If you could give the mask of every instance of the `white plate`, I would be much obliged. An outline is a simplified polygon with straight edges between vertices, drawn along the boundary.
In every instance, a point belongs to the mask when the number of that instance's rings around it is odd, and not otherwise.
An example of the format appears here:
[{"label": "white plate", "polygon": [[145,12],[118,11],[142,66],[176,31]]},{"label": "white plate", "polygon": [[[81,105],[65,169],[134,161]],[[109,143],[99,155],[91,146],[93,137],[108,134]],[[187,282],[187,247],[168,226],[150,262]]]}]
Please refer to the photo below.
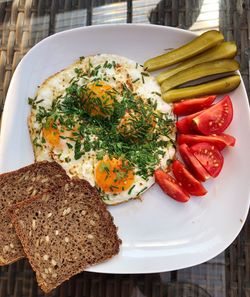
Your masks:
[{"label": "white plate", "polygon": [[[109,208],[119,229],[119,234],[123,241],[122,247],[119,255],[107,262],[90,268],[89,271],[111,273],[149,273],[174,270],[198,264],[208,260],[220,253],[233,241],[241,229],[246,218],[249,206],[250,150],[250,131],[249,110],[245,88],[243,83],[231,94],[235,113],[233,121],[227,132],[235,136],[237,140],[235,148],[228,148],[224,150],[225,163],[219,178],[206,182],[205,187],[209,190],[205,198],[192,198],[189,203],[183,204],[166,197],[156,185],[143,196],[143,202],[135,201]],[[7,97],[3,116],[0,143],[0,168],[1,172],[12,170],[33,162],[33,154],[28,132],[26,121],[29,111],[27,100],[28,96],[34,96],[37,86],[50,75],[70,64],[78,57],[101,53],[111,53],[125,56],[142,63],[147,59],[161,53],[167,48],[174,48],[192,39],[195,35],[189,32],[173,28],[149,25],[108,25],[73,29],[48,37],[31,49],[18,66],[13,76]]]}]

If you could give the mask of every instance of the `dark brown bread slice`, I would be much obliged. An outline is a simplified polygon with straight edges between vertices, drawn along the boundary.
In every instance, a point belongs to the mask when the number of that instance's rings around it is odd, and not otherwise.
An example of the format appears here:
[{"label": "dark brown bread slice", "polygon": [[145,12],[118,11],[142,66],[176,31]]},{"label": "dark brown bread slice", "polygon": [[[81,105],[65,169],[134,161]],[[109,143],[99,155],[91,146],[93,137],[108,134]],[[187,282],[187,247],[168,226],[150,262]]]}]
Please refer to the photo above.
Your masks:
[{"label": "dark brown bread slice", "polygon": [[0,266],[9,264],[25,256],[22,246],[13,228],[9,217],[7,211],[10,206],[16,203],[24,200],[38,194],[53,190],[65,184],[69,179],[62,167],[55,162],[42,161],[22,168],[18,170],[6,173],[0,175]]},{"label": "dark brown bread slice", "polygon": [[112,217],[101,200],[98,192],[86,181],[78,179],[73,179],[60,189],[20,203],[13,207],[14,211],[9,211],[17,233],[22,243],[23,247],[32,267],[36,273],[37,280],[43,291],[47,293],[74,275],[81,272],[87,267],[104,261],[119,253],[119,246],[121,242],[117,235],[117,229],[113,222]]}]

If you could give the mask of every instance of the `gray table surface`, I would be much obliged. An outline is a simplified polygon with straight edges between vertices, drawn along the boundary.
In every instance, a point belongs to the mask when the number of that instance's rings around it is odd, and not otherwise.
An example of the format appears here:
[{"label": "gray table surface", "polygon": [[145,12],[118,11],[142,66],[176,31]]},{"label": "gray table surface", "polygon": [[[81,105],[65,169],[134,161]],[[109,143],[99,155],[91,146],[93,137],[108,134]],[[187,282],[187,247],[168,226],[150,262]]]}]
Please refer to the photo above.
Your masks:
[{"label": "gray table surface", "polygon": [[[8,1],[0,0],[0,105],[2,109],[10,80],[16,66],[26,52],[36,43],[49,35],[71,28],[89,25],[121,23],[131,22],[136,23],[151,23],[171,26],[188,29],[194,32],[200,33],[210,29],[220,29],[224,34],[227,40],[235,40],[239,49],[237,58],[241,64],[241,72],[249,95],[249,51],[250,17],[250,1],[222,0],[161,0],[130,0],[126,1],[98,0],[70,0],[18,0]],[[200,265],[176,271],[156,274],[140,275],[111,275],[107,274],[83,273],[73,278],[48,296],[120,297],[171,297],[203,297],[207,296],[220,297],[250,297],[250,221],[249,216],[240,234],[228,249],[213,259]],[[0,297],[20,297],[43,296],[43,294],[37,287],[33,273],[27,261],[23,260],[8,266],[0,268]]]}]

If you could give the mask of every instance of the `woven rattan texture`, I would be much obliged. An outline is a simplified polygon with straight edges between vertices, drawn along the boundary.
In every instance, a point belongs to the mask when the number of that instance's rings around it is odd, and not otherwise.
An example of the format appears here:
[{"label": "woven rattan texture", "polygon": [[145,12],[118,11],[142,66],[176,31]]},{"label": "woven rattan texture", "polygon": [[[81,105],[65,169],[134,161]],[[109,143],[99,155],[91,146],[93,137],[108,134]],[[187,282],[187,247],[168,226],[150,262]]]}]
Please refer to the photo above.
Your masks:
[{"label": "woven rattan texture", "polygon": [[[187,283],[180,283],[174,282],[166,284],[162,282],[158,274],[146,275],[113,275],[89,273],[85,272],[73,278],[69,281],[64,283],[62,286],[46,296],[51,297],[120,297],[189,297],[209,297],[211,296],[203,289],[193,284]],[[0,297],[36,297],[45,296],[36,284],[33,272],[25,259],[6,268],[2,269],[0,279]]]},{"label": "woven rattan texture", "polygon": [[[97,7],[105,2],[102,0],[93,1],[89,0],[50,0],[15,0],[13,1],[0,3],[0,62],[0,109],[2,109],[11,77],[18,63],[31,47],[44,38],[56,32],[55,23],[56,15],[60,13],[87,9],[86,18],[82,17],[82,23],[77,24],[78,26],[91,25],[92,21],[92,12],[93,4]],[[182,1],[177,0],[171,1],[162,0],[159,4],[157,9],[152,14],[150,22],[187,28],[196,20],[202,0]],[[132,0],[127,0],[127,22],[132,22]],[[70,28],[75,17],[74,13],[68,15],[67,24],[65,28]],[[113,2],[112,0],[106,1],[105,3]]]},{"label": "woven rattan texture", "polygon": [[196,20],[199,14],[201,6],[203,1],[199,0],[183,1],[184,0],[170,1],[161,0],[158,4],[156,8],[150,14],[150,22],[156,24],[168,26],[179,27],[179,28],[188,29]]},{"label": "woven rattan texture", "polygon": [[[240,62],[241,68],[240,70],[248,93],[248,97],[250,97],[249,71],[250,45],[250,1],[236,1],[222,0],[220,8],[220,29],[228,40],[235,40],[238,48],[238,58]],[[226,266],[227,296],[234,297],[239,296],[250,297],[250,218],[249,216],[240,234],[231,246],[226,251]],[[236,199],[240,199],[240,197],[235,197]]]},{"label": "woven rattan texture", "polygon": [[[226,262],[215,262],[211,261],[196,268],[192,268],[170,273],[149,275],[114,275],[83,273],[75,277],[48,296],[111,297],[197,297],[213,296],[234,297],[250,297],[250,220],[249,218],[240,234],[234,242],[226,251]],[[15,0],[13,1],[0,1],[0,107],[2,108],[11,77],[16,67],[23,56],[30,48],[45,37],[58,31],[76,26],[90,25],[92,21],[92,7],[112,2],[112,0],[84,0]],[[241,63],[241,72],[249,94],[249,76],[250,0],[220,0],[220,28],[228,40],[236,40],[239,50],[238,58]],[[27,297],[44,296],[37,287],[33,272],[25,259],[12,265],[0,268],[0,297]],[[152,23],[185,28],[189,28],[197,18],[202,1],[196,0],[161,0],[149,16]],[[56,16],[67,12],[67,22],[58,29],[55,24]],[[132,22],[133,6],[132,0],[127,0],[127,22]],[[221,287],[223,277],[220,273],[225,265],[226,269],[226,293]],[[86,15],[80,15],[78,22],[75,22],[75,11],[81,11],[86,9]],[[195,284],[199,281],[204,283],[203,287],[209,291],[211,295]],[[220,287],[215,288],[217,280]]]}]

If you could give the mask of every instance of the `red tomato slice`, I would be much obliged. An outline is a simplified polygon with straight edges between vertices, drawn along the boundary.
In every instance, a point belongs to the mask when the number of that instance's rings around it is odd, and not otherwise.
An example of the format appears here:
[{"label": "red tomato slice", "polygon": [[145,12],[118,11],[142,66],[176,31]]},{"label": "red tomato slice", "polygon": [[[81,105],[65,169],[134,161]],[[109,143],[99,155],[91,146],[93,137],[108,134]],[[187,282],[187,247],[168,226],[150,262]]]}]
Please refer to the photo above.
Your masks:
[{"label": "red tomato slice", "polygon": [[187,202],[190,198],[190,197],[181,187],[174,178],[167,173],[159,169],[155,171],[155,177],[156,181],[163,191],[168,195],[174,199],[180,202]]},{"label": "red tomato slice", "polygon": [[217,135],[215,134],[207,136],[201,135],[185,134],[182,134],[178,135],[177,141],[179,145],[185,143],[189,146],[202,142],[206,142],[216,146],[219,150],[223,150],[226,146],[234,146],[236,141],[234,137],[230,135],[226,134]]},{"label": "red tomato slice", "polygon": [[220,152],[215,146],[208,143],[203,142],[193,145],[190,149],[191,151],[197,159],[211,176],[216,178],[219,174],[222,168],[224,162],[224,158]]},{"label": "red tomato slice", "polygon": [[189,148],[186,144],[183,144],[179,146],[179,151],[183,160],[194,175],[199,181],[205,181],[210,178],[210,175],[208,173],[197,159],[193,154]]},{"label": "red tomato slice", "polygon": [[206,96],[208,97],[195,98],[178,102],[173,104],[173,113],[179,116],[189,115],[196,112],[200,111],[210,106],[214,101],[216,97],[217,96]]},{"label": "red tomato slice", "polygon": [[182,187],[190,194],[196,196],[202,196],[206,194],[208,192],[207,191],[198,180],[193,177],[193,176],[184,165],[184,164],[179,161],[180,160],[175,160],[172,165],[172,170],[175,177],[177,181],[181,183]]},{"label": "red tomato slice", "polygon": [[199,111],[199,112],[192,114],[183,118],[176,122],[176,126],[179,133],[188,134],[197,134],[197,131],[195,129],[195,125],[193,123],[193,119],[198,116],[202,114],[203,111]]},{"label": "red tomato slice", "polygon": [[225,96],[223,99],[216,104],[207,109],[193,119],[193,123],[195,124],[197,130],[201,133],[205,135],[215,134],[219,134],[223,132],[228,127],[232,120],[233,116],[233,108],[231,100],[229,96]]}]

